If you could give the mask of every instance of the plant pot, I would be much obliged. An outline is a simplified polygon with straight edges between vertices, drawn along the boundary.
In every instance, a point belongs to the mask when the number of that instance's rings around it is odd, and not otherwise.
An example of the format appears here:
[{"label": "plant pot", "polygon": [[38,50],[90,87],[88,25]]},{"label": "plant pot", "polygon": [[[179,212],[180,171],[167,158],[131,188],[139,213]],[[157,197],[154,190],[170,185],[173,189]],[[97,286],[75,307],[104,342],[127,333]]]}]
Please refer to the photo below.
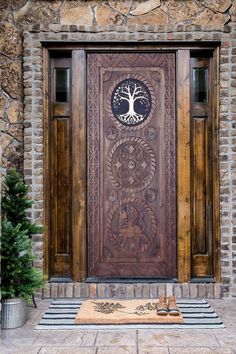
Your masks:
[{"label": "plant pot", "polygon": [[12,299],[3,299],[2,302],[2,316],[1,325],[2,329],[11,329],[19,327],[24,325],[26,321],[26,305],[25,301],[19,298],[14,298]]}]

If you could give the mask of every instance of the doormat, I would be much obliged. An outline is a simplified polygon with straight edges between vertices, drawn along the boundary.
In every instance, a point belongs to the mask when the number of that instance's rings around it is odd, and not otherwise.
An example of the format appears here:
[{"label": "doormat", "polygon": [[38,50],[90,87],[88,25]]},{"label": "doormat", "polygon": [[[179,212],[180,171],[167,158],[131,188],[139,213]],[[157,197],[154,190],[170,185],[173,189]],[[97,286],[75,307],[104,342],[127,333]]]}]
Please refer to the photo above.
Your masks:
[{"label": "doormat", "polygon": [[180,313],[178,316],[172,316],[169,314],[162,316],[156,314],[157,309],[158,301],[154,299],[143,299],[117,300],[111,299],[113,300],[87,300],[83,302],[76,316],[75,322],[78,324],[134,324],[173,323],[183,323],[183,317]]},{"label": "doormat", "polygon": [[64,330],[71,329],[75,330],[82,329],[95,329],[93,330],[104,329],[114,330],[121,329],[219,329],[226,327],[206,300],[177,299],[177,303],[183,317],[183,323],[179,324],[135,324],[97,325],[91,324],[83,325],[75,323],[75,318],[83,302],[83,301],[77,299],[63,300],[62,299],[58,300],[56,299],[50,304],[49,308],[43,316],[39,323],[35,328],[37,330]]}]

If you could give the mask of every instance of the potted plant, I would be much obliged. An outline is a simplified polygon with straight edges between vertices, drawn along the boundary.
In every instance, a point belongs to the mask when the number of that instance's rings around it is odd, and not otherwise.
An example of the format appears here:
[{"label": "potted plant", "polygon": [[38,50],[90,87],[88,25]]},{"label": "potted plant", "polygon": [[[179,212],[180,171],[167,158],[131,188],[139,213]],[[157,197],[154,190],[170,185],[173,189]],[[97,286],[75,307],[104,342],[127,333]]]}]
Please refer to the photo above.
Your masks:
[{"label": "potted plant", "polygon": [[28,198],[28,187],[25,183],[20,173],[13,169],[7,172],[5,179],[3,188],[2,209],[2,220],[0,241],[1,245],[1,286],[2,308],[2,328],[6,329],[11,328],[15,328],[23,325],[26,321],[26,305],[25,301],[30,301],[35,291],[43,285],[43,281],[41,272],[33,267],[33,262],[34,258],[32,248],[31,235],[42,230],[35,224],[30,222],[27,217],[27,209],[32,205],[32,201]]}]

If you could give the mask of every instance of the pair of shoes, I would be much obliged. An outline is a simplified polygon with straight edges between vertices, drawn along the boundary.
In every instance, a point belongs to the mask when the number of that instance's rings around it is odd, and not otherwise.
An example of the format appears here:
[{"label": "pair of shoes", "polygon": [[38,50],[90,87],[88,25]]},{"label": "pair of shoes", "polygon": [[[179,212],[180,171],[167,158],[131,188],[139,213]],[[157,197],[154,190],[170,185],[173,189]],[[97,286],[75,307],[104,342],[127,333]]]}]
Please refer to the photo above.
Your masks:
[{"label": "pair of shoes", "polygon": [[173,296],[165,297],[161,296],[157,307],[157,315],[164,316],[168,314],[172,316],[178,316],[180,313],[180,311],[176,303],[176,298]]}]

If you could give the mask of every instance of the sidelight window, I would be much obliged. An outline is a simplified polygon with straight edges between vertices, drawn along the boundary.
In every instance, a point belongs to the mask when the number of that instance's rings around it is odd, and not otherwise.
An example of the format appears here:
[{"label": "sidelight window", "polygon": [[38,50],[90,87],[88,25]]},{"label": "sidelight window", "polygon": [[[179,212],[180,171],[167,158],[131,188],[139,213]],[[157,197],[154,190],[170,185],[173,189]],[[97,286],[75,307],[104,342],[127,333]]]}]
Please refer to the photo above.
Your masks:
[{"label": "sidelight window", "polygon": [[208,79],[208,69],[206,68],[193,68],[193,74],[192,72],[193,82],[193,90],[194,102],[197,103],[207,103],[208,99],[207,89],[208,89],[207,85]]},{"label": "sidelight window", "polygon": [[55,68],[55,101],[58,102],[68,102],[69,98],[69,69],[67,68]]}]

